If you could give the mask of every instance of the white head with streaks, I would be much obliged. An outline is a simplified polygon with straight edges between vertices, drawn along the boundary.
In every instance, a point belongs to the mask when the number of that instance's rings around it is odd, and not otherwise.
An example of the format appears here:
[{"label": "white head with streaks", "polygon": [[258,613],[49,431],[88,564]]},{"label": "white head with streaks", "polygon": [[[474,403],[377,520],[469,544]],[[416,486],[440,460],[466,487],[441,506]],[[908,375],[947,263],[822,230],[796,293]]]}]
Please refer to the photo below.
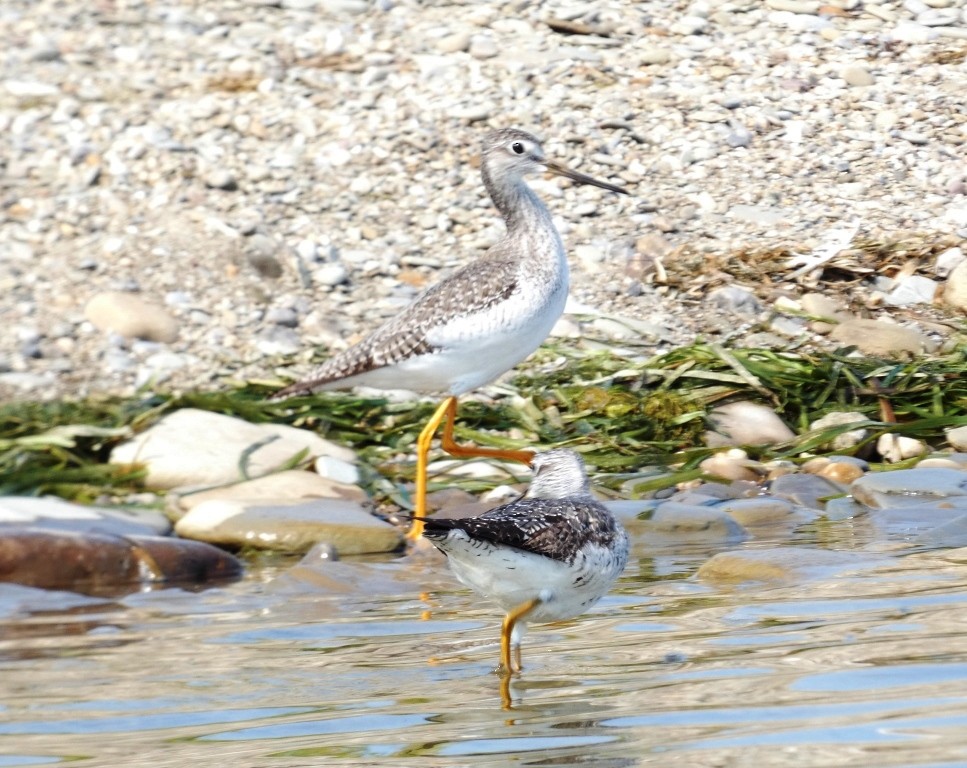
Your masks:
[{"label": "white head with streaks", "polygon": [[556,449],[535,454],[532,462],[533,474],[530,486],[525,496],[529,498],[560,499],[574,497],[584,497],[592,495],[584,463],[579,454],[569,449]]}]

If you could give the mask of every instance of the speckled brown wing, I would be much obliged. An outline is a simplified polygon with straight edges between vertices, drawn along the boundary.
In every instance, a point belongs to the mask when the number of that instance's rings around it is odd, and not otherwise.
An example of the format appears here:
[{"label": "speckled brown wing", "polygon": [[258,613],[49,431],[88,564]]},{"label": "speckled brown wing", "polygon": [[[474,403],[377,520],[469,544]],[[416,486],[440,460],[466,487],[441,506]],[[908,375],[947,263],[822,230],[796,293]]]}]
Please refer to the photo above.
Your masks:
[{"label": "speckled brown wing", "polygon": [[273,395],[273,399],[315,392],[339,380],[389,366],[414,356],[432,354],[439,350],[428,341],[429,332],[455,319],[483,311],[511,296],[517,289],[517,263],[508,259],[486,259],[469,265],[429,289],[404,310],[357,344],[323,363],[305,379],[284,388]]},{"label": "speckled brown wing", "polygon": [[506,546],[540,555],[569,564],[573,561],[576,552],[586,543],[594,542],[606,547],[612,543],[616,534],[614,519],[594,500],[563,499],[559,500],[524,498],[476,517],[453,520],[429,518],[425,520],[425,536],[432,541],[442,540],[451,529],[463,529],[471,538],[498,546]]}]

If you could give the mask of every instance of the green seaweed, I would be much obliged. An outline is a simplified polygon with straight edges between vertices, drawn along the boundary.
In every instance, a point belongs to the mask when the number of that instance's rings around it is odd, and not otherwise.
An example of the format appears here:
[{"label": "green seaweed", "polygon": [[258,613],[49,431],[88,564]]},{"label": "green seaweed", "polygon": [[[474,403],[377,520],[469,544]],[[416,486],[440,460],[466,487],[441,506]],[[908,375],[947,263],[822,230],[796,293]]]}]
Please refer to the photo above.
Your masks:
[{"label": "green seaweed", "polygon": [[[820,451],[839,433],[863,426],[869,433],[865,441],[847,452],[861,451],[882,434],[892,432],[926,440],[935,447],[943,447],[943,429],[967,423],[967,350],[962,347],[946,355],[902,362],[858,356],[851,350],[781,352],[698,343],[644,359],[620,351],[588,353],[582,341],[548,344],[491,400],[466,398],[460,402],[455,435],[462,441],[507,448],[569,446],[580,450],[593,471],[606,476],[637,471],[648,465],[672,465],[689,474],[712,452],[701,442],[710,409],[730,399],[750,399],[769,404],[799,435],[785,445],[755,448],[757,458],[792,458]],[[91,499],[101,495],[121,495],[141,489],[143,474],[139,467],[119,467],[107,463],[111,448],[176,409],[190,407],[236,416],[254,422],[280,423],[307,429],[356,449],[363,466],[364,484],[380,504],[406,504],[412,475],[414,441],[437,404],[426,400],[402,402],[338,392],[273,401],[267,399],[284,381],[233,382],[218,391],[93,398],[74,402],[14,402],[0,406],[0,493],[54,493],[70,498]],[[809,433],[808,423],[833,410],[855,410],[867,421]],[[488,487],[488,482],[451,476],[440,481],[475,491]],[[296,456],[288,464],[295,467],[306,457]],[[644,483],[644,487],[663,487],[657,480]]]}]

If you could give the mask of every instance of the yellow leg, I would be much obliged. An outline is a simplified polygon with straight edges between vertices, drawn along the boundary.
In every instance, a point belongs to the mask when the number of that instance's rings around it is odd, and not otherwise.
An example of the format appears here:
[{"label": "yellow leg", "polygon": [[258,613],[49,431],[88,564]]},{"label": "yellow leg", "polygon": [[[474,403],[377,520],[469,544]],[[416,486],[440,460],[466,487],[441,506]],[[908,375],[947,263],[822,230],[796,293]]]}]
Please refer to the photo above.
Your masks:
[{"label": "yellow leg", "polygon": [[511,639],[514,628],[517,623],[542,602],[539,598],[534,598],[511,610],[505,617],[502,624],[501,639],[501,662],[499,670],[503,677],[509,677],[512,673],[521,672],[521,661],[520,648],[518,647],[516,653],[516,666],[512,663],[511,654]]},{"label": "yellow leg", "polygon": [[455,421],[457,401],[455,397],[451,397],[446,401],[447,411],[447,418],[441,441],[441,446],[448,454],[458,457],[487,457],[518,461],[530,465],[534,455],[534,451],[522,450],[493,449],[477,446],[463,446],[456,443],[453,434],[453,429]]},{"label": "yellow leg", "polygon": [[[426,516],[427,475],[428,459],[429,452],[433,438],[443,419],[451,412],[455,412],[456,402],[456,397],[448,397],[437,409],[418,437],[417,446],[417,462],[415,482],[415,492],[414,515],[421,517]],[[422,535],[424,524],[422,520],[414,520],[406,537],[411,540],[416,540]]]},{"label": "yellow leg", "polygon": [[[441,439],[441,446],[448,454],[458,457],[468,457],[475,456],[514,460],[530,464],[535,452],[484,448],[477,446],[463,446],[456,443],[453,436],[453,429],[456,417],[457,401],[456,396],[451,396],[442,402],[420,434],[417,443],[417,461],[415,487],[414,516],[421,517],[426,516],[426,501],[428,478],[428,460],[431,444],[436,431],[445,420],[444,430]],[[407,534],[407,539],[414,540],[422,535],[424,525],[421,520],[414,520]]]}]

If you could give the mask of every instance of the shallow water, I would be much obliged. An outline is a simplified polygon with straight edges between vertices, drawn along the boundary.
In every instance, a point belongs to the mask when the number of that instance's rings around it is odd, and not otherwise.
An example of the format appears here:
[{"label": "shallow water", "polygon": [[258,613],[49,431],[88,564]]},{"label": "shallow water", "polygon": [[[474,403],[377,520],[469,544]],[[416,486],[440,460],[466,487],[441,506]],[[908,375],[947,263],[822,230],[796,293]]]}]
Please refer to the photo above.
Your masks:
[{"label": "shallow water", "polygon": [[[637,540],[630,565],[613,593],[579,621],[531,628],[524,642],[524,674],[511,683],[512,707],[502,708],[496,665],[498,614],[451,580],[442,561],[432,556],[327,563],[311,568],[276,564],[254,568],[244,581],[195,593],[170,588],[109,599],[0,587],[0,766],[43,765],[72,761],[90,766],[307,766],[311,765],[526,766],[740,765],[907,766],[967,765],[967,549],[911,553],[900,541],[874,543],[856,535],[831,536],[826,529],[823,540],[860,554],[850,567],[821,568],[786,583],[725,585],[698,580],[694,572],[717,548],[679,545],[660,552]],[[818,545],[813,536],[783,546]]]}]

